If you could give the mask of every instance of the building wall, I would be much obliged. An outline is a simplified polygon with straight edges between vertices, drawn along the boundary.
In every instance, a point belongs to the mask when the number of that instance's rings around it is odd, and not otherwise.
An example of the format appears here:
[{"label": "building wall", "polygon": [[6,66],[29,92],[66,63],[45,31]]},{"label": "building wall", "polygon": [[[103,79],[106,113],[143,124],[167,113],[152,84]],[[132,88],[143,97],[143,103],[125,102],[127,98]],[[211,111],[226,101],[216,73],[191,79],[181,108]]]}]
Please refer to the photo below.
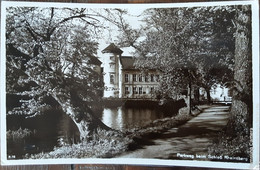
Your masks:
[{"label": "building wall", "polygon": [[158,78],[159,74],[158,73],[154,71],[150,71],[145,77],[145,75],[141,75],[141,71],[136,69],[130,70],[123,70],[119,59],[120,55],[116,55],[111,53],[107,53],[103,54],[103,62],[102,67],[103,65],[104,85],[104,97],[106,98],[110,97],[123,98],[155,98],[154,90],[158,87]]},{"label": "building wall", "polygon": [[104,84],[104,97],[119,97],[120,85],[120,78],[119,73],[120,75],[119,68],[119,55],[111,53],[104,53],[103,56],[103,66]]},{"label": "building wall", "polygon": [[153,71],[151,71],[145,75],[142,75],[140,70],[123,70],[122,73],[122,97],[125,98],[155,98],[156,96],[154,92],[158,86],[158,78],[159,74],[157,72]]},{"label": "building wall", "polygon": [[155,71],[150,71],[145,75],[141,75],[141,71],[133,68],[132,61],[129,63],[125,63],[124,69],[122,65],[122,60],[120,51],[110,45],[103,52],[101,56],[102,57],[102,61],[104,85],[104,95],[103,97],[107,98],[111,97],[118,98],[156,98],[154,92],[158,86],[158,78],[159,74]]}]

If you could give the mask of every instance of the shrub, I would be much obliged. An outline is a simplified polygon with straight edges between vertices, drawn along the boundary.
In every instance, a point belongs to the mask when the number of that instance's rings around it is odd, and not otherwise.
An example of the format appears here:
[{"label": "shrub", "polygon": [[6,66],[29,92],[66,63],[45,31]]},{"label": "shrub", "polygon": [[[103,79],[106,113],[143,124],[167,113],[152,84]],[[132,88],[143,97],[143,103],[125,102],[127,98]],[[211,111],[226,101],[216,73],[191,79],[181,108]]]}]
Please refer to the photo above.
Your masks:
[{"label": "shrub", "polygon": [[53,151],[48,153],[42,153],[31,155],[26,155],[26,158],[34,159],[38,159],[69,158],[109,158],[114,156],[127,150],[128,145],[132,142],[132,140],[126,137],[125,137],[121,134],[116,133],[113,131],[107,131],[98,129],[96,134],[94,134],[91,140],[82,142],[77,144],[68,145],[64,145],[59,147],[55,147]]},{"label": "shrub", "polygon": [[19,129],[14,131],[12,130],[8,130],[6,134],[7,134],[7,140],[20,140],[30,136],[33,132],[31,130],[27,129],[28,128],[23,129],[20,127]]}]

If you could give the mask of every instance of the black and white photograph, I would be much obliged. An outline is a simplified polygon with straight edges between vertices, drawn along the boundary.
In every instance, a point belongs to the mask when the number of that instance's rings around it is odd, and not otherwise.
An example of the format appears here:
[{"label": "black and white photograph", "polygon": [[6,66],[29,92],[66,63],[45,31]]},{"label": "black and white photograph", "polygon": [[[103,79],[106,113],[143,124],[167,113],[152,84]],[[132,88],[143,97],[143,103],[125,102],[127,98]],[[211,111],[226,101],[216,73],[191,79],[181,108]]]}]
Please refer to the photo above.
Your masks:
[{"label": "black and white photograph", "polygon": [[220,167],[241,168],[255,168],[259,163],[259,114],[259,31],[258,1],[208,3],[146,4],[92,4],[2,1],[1,10],[1,155],[1,164],[8,165],[47,163],[57,164],[88,163],[139,164]]}]

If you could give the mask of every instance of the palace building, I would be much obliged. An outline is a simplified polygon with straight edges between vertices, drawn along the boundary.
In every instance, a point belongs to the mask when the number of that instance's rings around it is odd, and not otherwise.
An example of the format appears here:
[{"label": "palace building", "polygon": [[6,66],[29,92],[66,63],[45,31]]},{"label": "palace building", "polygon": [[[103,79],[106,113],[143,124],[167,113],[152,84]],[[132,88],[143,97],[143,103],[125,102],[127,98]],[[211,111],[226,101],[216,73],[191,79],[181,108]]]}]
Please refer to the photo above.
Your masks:
[{"label": "palace building", "polygon": [[145,75],[138,69],[134,67],[135,58],[132,56],[123,56],[123,51],[114,44],[112,43],[102,51],[103,65],[103,71],[105,88],[104,89],[104,97],[107,98],[111,97],[112,98],[155,98],[154,92],[158,85],[158,79],[159,75],[158,71],[154,70],[150,70]]},{"label": "palace building", "polygon": [[[125,52],[114,44],[112,43],[102,51],[102,58],[103,60],[102,65],[103,71],[104,89],[103,98],[114,98],[143,99],[155,99],[156,97],[155,91],[159,85],[160,72],[156,70],[150,70],[144,74],[141,70],[135,67],[135,57],[128,55],[121,55]],[[228,93],[229,89],[218,85],[216,89],[212,87],[210,93],[212,101],[231,101],[230,94]],[[205,100],[206,94],[202,87],[200,89],[200,94],[201,100]],[[194,100],[194,92],[192,92],[192,97]]]}]

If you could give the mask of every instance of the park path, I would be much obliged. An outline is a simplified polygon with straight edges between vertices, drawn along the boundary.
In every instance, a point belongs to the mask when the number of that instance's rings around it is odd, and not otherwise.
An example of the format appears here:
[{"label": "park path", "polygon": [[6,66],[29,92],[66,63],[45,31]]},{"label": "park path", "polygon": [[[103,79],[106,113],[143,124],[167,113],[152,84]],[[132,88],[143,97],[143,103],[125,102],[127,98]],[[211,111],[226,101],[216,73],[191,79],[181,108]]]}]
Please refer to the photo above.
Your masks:
[{"label": "park path", "polygon": [[[212,145],[212,140],[216,137],[218,133],[227,123],[229,115],[229,106],[212,105],[212,106],[206,109],[200,114],[189,121],[185,124],[179,127],[171,129],[163,133],[159,139],[152,140],[153,145],[147,145],[140,149],[131,152],[127,152],[123,154],[117,157],[124,158],[146,158],[169,159],[197,159],[208,160],[203,156],[208,155],[208,147]],[[195,155],[201,155],[201,158],[191,158]]]}]

